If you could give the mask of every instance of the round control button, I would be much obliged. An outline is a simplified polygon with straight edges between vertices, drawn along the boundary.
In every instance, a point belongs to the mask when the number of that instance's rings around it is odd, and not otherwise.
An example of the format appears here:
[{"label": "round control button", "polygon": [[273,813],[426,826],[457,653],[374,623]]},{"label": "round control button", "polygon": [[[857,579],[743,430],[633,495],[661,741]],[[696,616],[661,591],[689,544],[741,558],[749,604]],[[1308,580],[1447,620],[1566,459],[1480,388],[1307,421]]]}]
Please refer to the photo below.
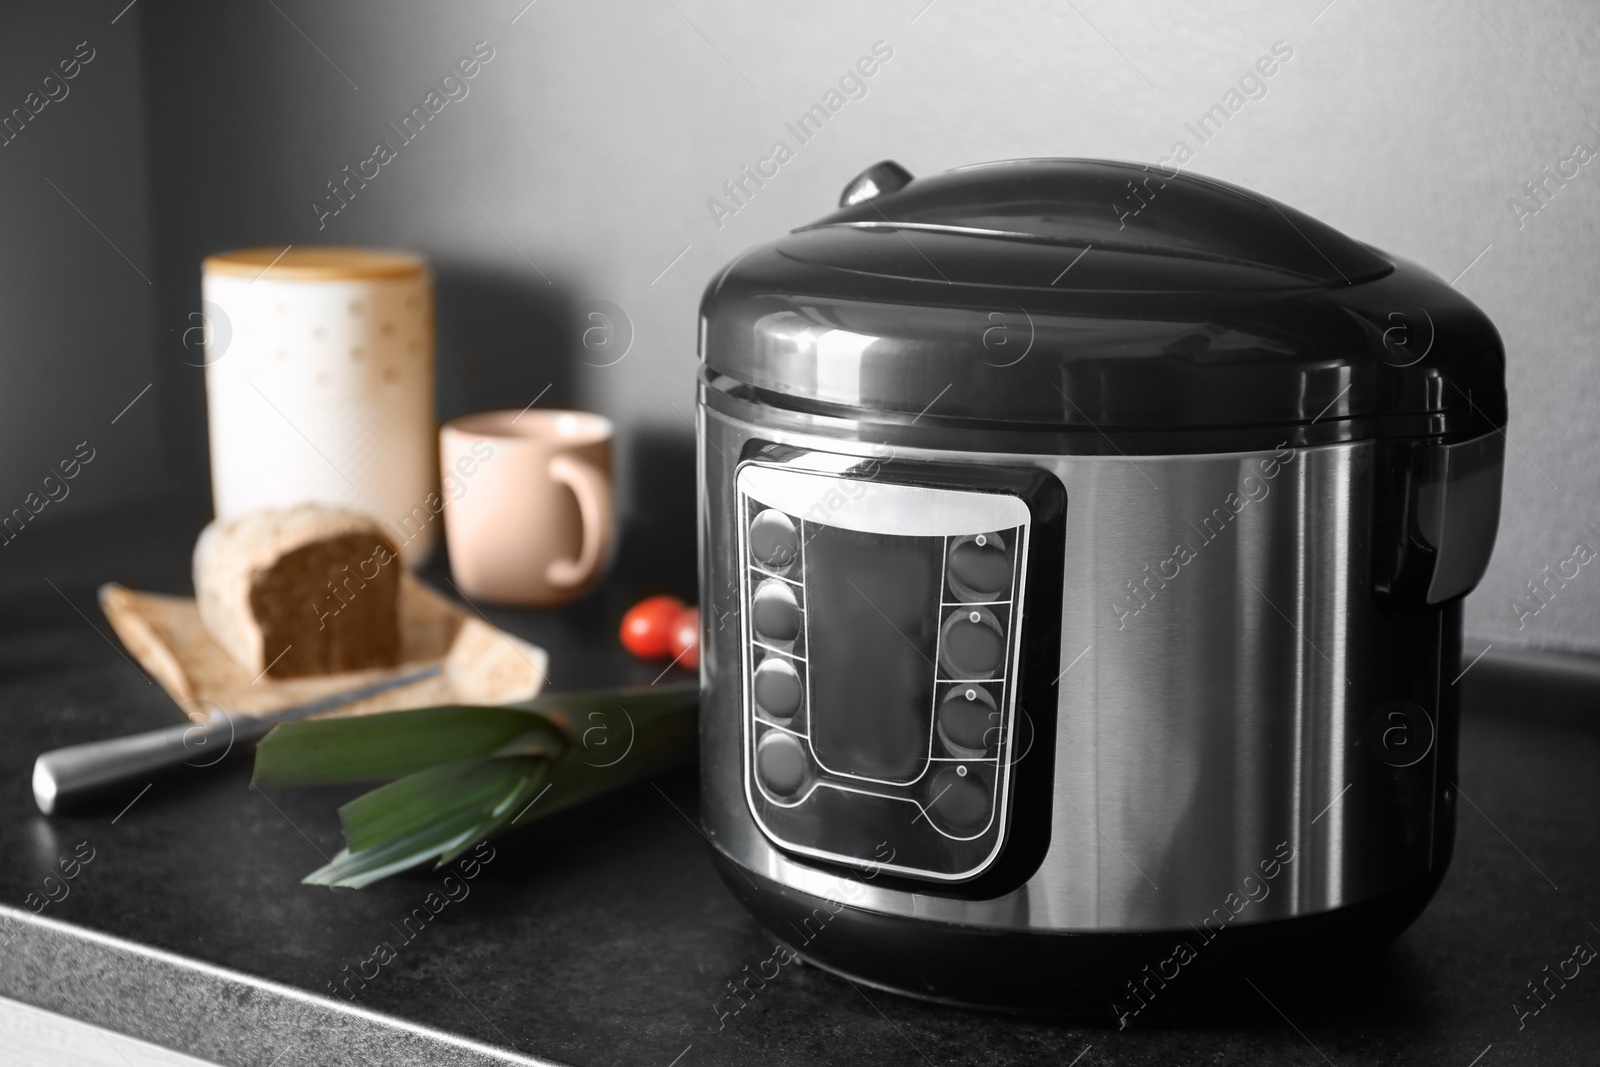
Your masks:
[{"label": "round control button", "polygon": [[993,613],[982,607],[957,610],[947,618],[941,629],[940,654],[951,677],[973,679],[986,678],[992,675],[1000,665],[1004,652],[1005,638],[1002,628]]},{"label": "round control button", "polygon": [[1012,577],[1011,559],[1003,541],[997,534],[984,534],[959,542],[950,551],[948,566],[948,577],[952,591],[956,593],[958,598],[967,601],[1002,600],[1009,594]]},{"label": "round control button", "polygon": [[757,633],[768,640],[779,642],[793,641],[799,633],[801,620],[800,610],[794,594],[788,584],[778,579],[768,579],[759,584],[752,598],[752,622]]},{"label": "round control button", "polygon": [[792,520],[784,513],[771,508],[761,511],[752,521],[749,531],[748,543],[752,555],[758,563],[773,570],[784,571],[799,557],[799,538]]},{"label": "round control button", "polygon": [[777,656],[769,656],[755,669],[753,681],[754,698],[760,709],[774,718],[787,721],[799,710],[802,700],[801,683],[798,674],[789,662]]},{"label": "round control button", "polygon": [[938,708],[937,721],[940,736],[956,755],[968,758],[982,758],[999,738],[1001,721],[995,701],[982,685],[958,685],[950,689]]},{"label": "round control button", "polygon": [[945,766],[933,775],[928,784],[927,803],[930,816],[939,827],[953,834],[970,835],[983,829],[989,820],[990,802],[987,786],[978,774],[968,773],[966,766]]},{"label": "round control button", "polygon": [[795,796],[806,782],[809,770],[809,761],[803,746],[793,735],[775,729],[768,731],[757,745],[756,767],[761,783],[774,795],[786,798]]}]

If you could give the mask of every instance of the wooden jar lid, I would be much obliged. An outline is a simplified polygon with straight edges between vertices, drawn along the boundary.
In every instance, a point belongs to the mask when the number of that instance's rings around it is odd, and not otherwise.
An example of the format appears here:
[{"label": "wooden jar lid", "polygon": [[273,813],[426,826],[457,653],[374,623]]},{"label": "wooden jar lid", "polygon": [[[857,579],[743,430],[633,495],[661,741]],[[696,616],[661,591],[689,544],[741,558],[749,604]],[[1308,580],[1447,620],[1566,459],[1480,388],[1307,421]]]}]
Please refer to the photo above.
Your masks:
[{"label": "wooden jar lid", "polygon": [[262,247],[237,250],[209,256],[202,262],[205,273],[252,277],[264,277],[270,280],[317,281],[402,278],[416,276],[425,270],[425,261],[419,256],[407,253],[341,246],[290,247],[289,249]]}]

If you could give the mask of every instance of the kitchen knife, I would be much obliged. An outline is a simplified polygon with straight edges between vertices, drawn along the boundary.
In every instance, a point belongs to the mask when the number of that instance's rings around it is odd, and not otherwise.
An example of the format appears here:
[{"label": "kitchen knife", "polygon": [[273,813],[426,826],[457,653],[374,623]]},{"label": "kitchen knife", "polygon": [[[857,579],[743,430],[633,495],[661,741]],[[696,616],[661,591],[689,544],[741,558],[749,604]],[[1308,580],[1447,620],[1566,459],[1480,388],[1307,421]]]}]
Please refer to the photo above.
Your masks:
[{"label": "kitchen knife", "polygon": [[32,781],[35,801],[40,811],[48,816],[66,804],[117,783],[182,764],[208,766],[221,760],[235,744],[251,744],[263,737],[274,725],[303,719],[433,677],[441,672],[441,667],[433,666],[264,715],[235,715],[218,708],[204,724],[182,724],[118,738],[63,747],[42,754],[36,760]]}]

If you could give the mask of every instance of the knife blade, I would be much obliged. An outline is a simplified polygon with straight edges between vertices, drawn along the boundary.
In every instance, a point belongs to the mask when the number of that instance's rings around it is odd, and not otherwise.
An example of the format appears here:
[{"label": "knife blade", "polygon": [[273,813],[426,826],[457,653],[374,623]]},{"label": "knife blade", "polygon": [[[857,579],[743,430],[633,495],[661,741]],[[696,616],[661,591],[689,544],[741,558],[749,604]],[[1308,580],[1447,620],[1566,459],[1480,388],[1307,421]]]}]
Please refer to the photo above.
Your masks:
[{"label": "knife blade", "polygon": [[[303,719],[440,675],[442,667],[435,665],[264,715],[237,715],[218,708],[203,724],[180,724],[133,735],[63,747],[43,753],[36,759],[32,780],[35,801],[42,814],[51,815],[67,804],[124,781],[182,764],[205,766],[221,761],[236,744],[253,744],[276,725]],[[203,762],[193,763],[196,756],[205,757]]]}]

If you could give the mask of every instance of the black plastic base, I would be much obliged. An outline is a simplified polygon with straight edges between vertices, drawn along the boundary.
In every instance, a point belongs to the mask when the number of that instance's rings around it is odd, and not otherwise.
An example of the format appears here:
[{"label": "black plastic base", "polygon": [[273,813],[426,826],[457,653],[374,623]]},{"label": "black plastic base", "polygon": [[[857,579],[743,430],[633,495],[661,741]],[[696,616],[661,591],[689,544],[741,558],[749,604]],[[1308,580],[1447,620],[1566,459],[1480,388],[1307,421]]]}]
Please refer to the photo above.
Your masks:
[{"label": "black plastic base", "polygon": [[728,886],[758,921],[809,963],[856,982],[921,999],[991,1011],[1076,1018],[1121,1026],[1212,1017],[1239,997],[1245,979],[1273,974],[1273,989],[1299,977],[1308,987],[1359,979],[1391,941],[1418,917],[1442,882],[1448,857],[1435,871],[1381,897],[1316,915],[1231,927],[1207,937],[1192,929],[1154,932],[1060,933],[1009,931],[869,912],[787,887],[737,865],[713,847],[715,865]]}]

